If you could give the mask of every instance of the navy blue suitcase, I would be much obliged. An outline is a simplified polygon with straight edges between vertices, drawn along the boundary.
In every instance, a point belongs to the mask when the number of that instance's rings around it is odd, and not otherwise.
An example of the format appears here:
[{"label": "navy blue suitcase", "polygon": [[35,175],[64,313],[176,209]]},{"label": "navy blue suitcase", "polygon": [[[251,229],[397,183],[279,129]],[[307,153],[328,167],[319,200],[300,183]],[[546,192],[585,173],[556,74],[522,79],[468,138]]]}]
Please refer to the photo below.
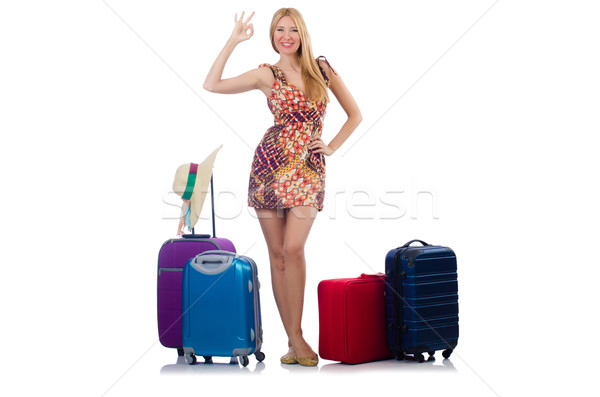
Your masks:
[{"label": "navy blue suitcase", "polygon": [[[436,350],[444,350],[443,354],[444,358],[449,358],[457,344],[459,335],[457,265],[456,255],[451,248],[431,245],[419,240],[412,240],[404,245],[388,252],[385,263],[386,271],[386,336],[388,345],[398,361],[409,357],[405,354],[411,354],[418,362],[424,362],[424,351],[433,356]],[[410,246],[415,242],[419,242],[423,246]]]}]

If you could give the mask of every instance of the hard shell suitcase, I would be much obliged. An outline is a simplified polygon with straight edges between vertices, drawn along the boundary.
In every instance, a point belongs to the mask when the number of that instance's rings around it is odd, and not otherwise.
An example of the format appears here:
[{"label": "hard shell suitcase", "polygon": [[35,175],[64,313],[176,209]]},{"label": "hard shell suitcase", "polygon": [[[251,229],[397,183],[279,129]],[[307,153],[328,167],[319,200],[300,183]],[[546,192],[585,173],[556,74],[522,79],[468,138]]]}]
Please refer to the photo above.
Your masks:
[{"label": "hard shell suitcase", "polygon": [[257,264],[251,258],[226,251],[207,251],[190,260],[184,268],[182,292],[183,310],[182,328],[183,348],[186,361],[190,364],[197,363],[196,355],[204,356],[208,362],[213,356],[228,357],[241,357],[243,366],[247,366],[249,362],[248,356],[254,354],[258,361],[264,360],[264,354],[260,351],[262,344],[262,332]]},{"label": "hard shell suitcase", "polygon": [[157,315],[159,339],[163,346],[178,349],[178,354],[183,356],[182,343],[182,277],[184,265],[192,258],[203,252],[211,250],[221,250],[236,252],[234,244],[228,239],[215,237],[214,206],[213,184],[212,177],[210,183],[211,189],[212,225],[213,236],[196,234],[193,229],[191,234],[185,235],[181,238],[167,240],[162,244],[158,257],[157,292]]},{"label": "hard shell suitcase", "polygon": [[[386,327],[387,343],[397,359],[404,359],[406,353],[411,354],[419,363],[424,361],[424,351],[433,356],[436,350],[444,350],[443,355],[446,359],[450,356],[457,344],[459,335],[457,265],[456,255],[453,250],[447,247],[430,245],[420,240],[412,240],[404,245],[388,252],[385,262],[386,272]],[[414,242],[419,242],[423,246],[410,246]]]},{"label": "hard shell suitcase", "polygon": [[350,364],[356,364],[386,359],[393,357],[386,343],[385,317],[384,274],[369,275],[363,274],[357,278],[348,278],[325,280],[321,281],[318,286],[319,322],[319,355],[324,359],[343,362]]}]

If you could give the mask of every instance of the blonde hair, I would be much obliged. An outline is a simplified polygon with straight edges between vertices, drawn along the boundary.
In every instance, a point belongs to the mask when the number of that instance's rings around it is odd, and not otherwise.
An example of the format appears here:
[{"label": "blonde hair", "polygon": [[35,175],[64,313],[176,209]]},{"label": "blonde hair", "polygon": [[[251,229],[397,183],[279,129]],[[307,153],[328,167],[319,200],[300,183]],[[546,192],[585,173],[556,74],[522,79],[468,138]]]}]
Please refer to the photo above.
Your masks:
[{"label": "blonde hair", "polygon": [[310,38],[303,18],[300,12],[293,8],[282,8],[274,13],[270,28],[270,37],[271,43],[275,51],[279,53],[274,41],[274,33],[280,19],[285,16],[290,16],[294,21],[299,33],[301,41],[300,46],[297,52],[301,68],[302,81],[304,85],[304,93],[309,100],[314,101],[329,101],[328,88],[319,66],[313,55]]}]

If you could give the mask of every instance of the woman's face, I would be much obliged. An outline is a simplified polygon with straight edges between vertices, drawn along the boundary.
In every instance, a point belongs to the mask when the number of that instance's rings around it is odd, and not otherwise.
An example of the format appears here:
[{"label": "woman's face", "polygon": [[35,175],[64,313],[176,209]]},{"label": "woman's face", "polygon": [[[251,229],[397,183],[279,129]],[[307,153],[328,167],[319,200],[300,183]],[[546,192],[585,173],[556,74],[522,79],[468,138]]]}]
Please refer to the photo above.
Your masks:
[{"label": "woman's face", "polygon": [[273,37],[273,40],[280,54],[292,55],[298,51],[301,43],[300,35],[292,17],[288,16],[284,16],[277,23]]}]

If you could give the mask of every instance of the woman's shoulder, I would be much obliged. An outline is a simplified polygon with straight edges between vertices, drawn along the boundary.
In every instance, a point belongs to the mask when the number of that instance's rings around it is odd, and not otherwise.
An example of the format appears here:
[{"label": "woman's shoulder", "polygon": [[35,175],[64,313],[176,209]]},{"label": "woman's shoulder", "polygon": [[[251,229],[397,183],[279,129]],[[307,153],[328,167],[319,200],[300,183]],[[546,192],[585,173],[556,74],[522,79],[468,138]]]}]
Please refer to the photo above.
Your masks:
[{"label": "woman's shoulder", "polygon": [[267,63],[263,63],[258,66],[258,68],[253,70],[253,72],[258,80],[260,80],[261,84],[263,86],[265,94],[270,89],[274,82],[277,78],[276,69],[275,71],[274,65]]},{"label": "woman's shoulder", "polygon": [[324,56],[320,56],[316,58],[316,60],[322,72],[329,76],[332,75],[336,75],[337,77],[337,73],[330,64],[326,57]]},{"label": "woman's shoulder", "polygon": [[263,63],[258,66],[257,70],[260,75],[267,77],[271,76],[276,78],[277,76],[278,69],[276,65],[271,64],[267,63]]}]

